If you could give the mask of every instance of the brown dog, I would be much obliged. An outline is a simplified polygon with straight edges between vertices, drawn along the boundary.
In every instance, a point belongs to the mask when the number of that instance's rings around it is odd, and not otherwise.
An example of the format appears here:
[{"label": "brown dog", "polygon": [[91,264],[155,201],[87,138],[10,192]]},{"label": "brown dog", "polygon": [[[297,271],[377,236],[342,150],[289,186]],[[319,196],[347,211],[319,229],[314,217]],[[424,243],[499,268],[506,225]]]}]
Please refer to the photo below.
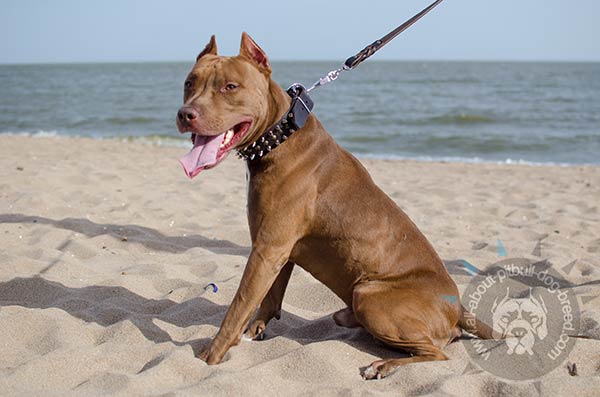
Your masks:
[{"label": "brown dog", "polygon": [[[294,265],[300,266],[328,287],[346,303],[347,307],[334,314],[334,320],[339,326],[354,327],[361,326],[387,345],[410,352],[412,357],[375,361],[362,374],[367,379],[384,377],[402,364],[448,359],[441,349],[462,333],[458,324],[462,314],[457,288],[432,246],[403,211],[382,191],[376,186],[361,163],[348,152],[340,148],[312,113],[303,127],[278,147],[258,161],[249,161],[248,219],[252,242],[252,249],[237,292],[216,336],[199,356],[209,364],[218,364],[230,347],[238,344],[243,333],[252,338],[258,338],[273,317],[279,318],[283,296]],[[185,83],[184,105],[178,112],[177,124],[180,132],[191,132],[195,147],[182,161],[187,174],[192,177],[202,170],[215,166],[233,149],[245,149],[285,115],[290,105],[290,96],[270,78],[270,65],[264,51],[244,32],[239,55],[234,57],[218,57],[214,36],[199,56]]]}]

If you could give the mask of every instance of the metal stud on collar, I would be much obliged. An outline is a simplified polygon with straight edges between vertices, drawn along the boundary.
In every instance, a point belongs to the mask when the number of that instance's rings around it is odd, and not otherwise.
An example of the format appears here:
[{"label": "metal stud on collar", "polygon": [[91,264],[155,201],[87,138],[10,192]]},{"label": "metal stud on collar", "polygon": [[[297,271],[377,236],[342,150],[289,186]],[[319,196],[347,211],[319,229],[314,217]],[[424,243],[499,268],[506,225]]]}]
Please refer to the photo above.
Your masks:
[{"label": "metal stud on collar", "polygon": [[251,161],[257,161],[287,140],[294,132],[303,127],[313,107],[313,102],[308,96],[304,87],[298,84],[294,84],[287,91],[292,98],[292,103],[289,109],[281,120],[263,133],[260,137],[243,149],[238,150],[238,157]]}]

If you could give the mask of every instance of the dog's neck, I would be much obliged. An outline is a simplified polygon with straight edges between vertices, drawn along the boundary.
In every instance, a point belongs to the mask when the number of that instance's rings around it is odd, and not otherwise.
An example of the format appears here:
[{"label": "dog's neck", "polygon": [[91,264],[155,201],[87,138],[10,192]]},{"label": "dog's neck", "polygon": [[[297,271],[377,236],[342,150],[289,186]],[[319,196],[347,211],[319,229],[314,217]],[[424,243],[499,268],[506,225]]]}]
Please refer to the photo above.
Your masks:
[{"label": "dog's neck", "polygon": [[[246,161],[248,170],[249,179],[253,180],[255,176],[263,175],[267,178],[263,181],[268,184],[268,176],[274,173],[279,175],[304,174],[309,174],[320,166],[324,162],[332,161],[331,153],[336,153],[335,147],[339,150],[339,146],[323,127],[318,119],[314,114],[310,114],[303,128],[293,134],[282,144],[262,158],[260,161]],[[261,182],[265,178],[260,178]]]},{"label": "dog's neck", "polygon": [[252,142],[256,141],[267,129],[276,123],[285,115],[291,104],[291,99],[290,97],[281,86],[271,79],[269,79],[268,99],[269,103],[266,116],[260,124],[257,124],[257,131],[253,137]]}]

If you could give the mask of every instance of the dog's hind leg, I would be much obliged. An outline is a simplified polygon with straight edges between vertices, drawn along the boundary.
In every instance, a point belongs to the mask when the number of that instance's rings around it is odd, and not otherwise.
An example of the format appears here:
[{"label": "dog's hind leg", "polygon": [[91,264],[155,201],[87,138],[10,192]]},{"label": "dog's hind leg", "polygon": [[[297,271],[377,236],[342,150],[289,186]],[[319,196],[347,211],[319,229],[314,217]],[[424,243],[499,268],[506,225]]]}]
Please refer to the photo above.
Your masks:
[{"label": "dog's hind leg", "polygon": [[422,290],[413,290],[407,285],[402,286],[389,284],[384,282],[367,282],[356,287],[353,294],[353,307],[356,318],[374,337],[391,347],[401,349],[413,355],[410,357],[380,360],[374,362],[364,370],[362,375],[366,379],[380,379],[392,373],[400,366],[405,364],[448,359],[441,349],[449,343],[456,335],[457,313],[449,317],[445,313],[454,313],[451,308],[446,312],[446,302],[442,299],[434,302],[433,294],[424,294]]},{"label": "dog's hind leg", "polygon": [[380,379],[389,375],[403,365],[413,363],[429,361],[447,360],[448,358],[440,349],[427,340],[417,343],[413,342],[407,343],[398,343],[394,345],[390,343],[386,342],[389,345],[403,349],[410,352],[414,356],[403,358],[378,360],[373,362],[363,371],[362,375],[364,379]]},{"label": "dog's hind leg", "polygon": [[282,269],[269,291],[263,300],[253,319],[245,332],[243,337],[246,339],[255,340],[264,338],[264,331],[269,321],[273,318],[280,319],[282,302],[294,265],[294,262],[288,262]]}]

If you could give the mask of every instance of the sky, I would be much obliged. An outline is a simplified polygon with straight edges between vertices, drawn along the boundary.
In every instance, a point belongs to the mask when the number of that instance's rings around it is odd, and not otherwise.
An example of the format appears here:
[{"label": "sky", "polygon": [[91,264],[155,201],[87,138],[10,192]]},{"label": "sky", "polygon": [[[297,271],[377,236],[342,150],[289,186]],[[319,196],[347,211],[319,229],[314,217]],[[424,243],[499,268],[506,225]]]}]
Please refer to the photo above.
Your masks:
[{"label": "sky", "polygon": [[[211,33],[216,35],[220,55],[237,55],[242,30],[247,31],[266,52],[271,60],[344,60],[426,7],[432,0],[339,1],[323,0],[255,0],[175,0],[169,1],[147,0],[99,0],[95,1],[63,0],[0,0],[0,63],[134,62],[139,61],[188,61],[193,59],[209,40]],[[600,0],[445,0],[437,8],[379,52],[373,59],[388,60],[478,60],[555,61],[600,61]]]}]

